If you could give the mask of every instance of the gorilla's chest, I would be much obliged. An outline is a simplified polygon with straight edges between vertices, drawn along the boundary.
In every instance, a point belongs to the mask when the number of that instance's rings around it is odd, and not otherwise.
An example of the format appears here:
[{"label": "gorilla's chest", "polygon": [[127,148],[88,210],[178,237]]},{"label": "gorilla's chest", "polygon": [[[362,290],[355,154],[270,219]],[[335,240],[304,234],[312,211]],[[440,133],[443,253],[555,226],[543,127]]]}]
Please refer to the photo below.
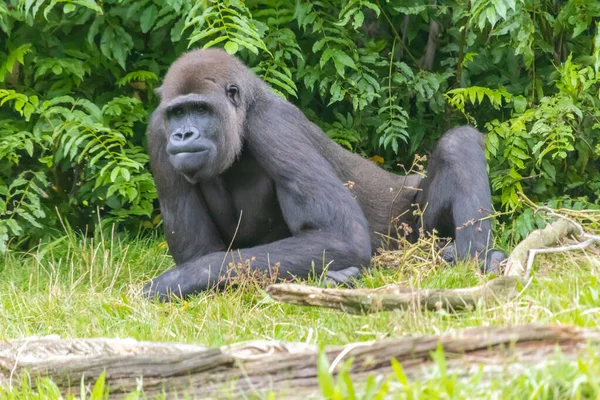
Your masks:
[{"label": "gorilla's chest", "polygon": [[218,230],[225,245],[232,243],[235,248],[248,247],[271,242],[291,235],[285,223],[277,200],[274,183],[265,173],[252,157],[244,156],[222,176],[208,183],[202,183],[200,189],[210,215]]}]

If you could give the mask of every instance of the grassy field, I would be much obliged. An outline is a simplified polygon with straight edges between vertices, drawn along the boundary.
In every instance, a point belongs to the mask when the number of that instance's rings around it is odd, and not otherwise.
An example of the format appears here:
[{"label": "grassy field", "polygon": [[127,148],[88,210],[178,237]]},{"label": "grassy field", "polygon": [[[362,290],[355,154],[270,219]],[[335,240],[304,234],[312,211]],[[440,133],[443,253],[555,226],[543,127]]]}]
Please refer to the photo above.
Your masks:
[{"label": "grassy field", "polygon": [[[597,255],[582,252],[538,257],[536,273],[530,285],[519,298],[500,307],[479,307],[473,311],[451,314],[444,312],[387,312],[364,316],[349,315],[331,310],[303,307],[276,303],[251,281],[236,290],[203,294],[184,302],[158,304],[146,301],[139,293],[146,280],[173,266],[165,245],[161,240],[122,240],[105,236],[85,240],[74,235],[67,235],[50,246],[24,254],[10,253],[4,256],[0,268],[0,339],[55,334],[65,337],[132,337],[139,340],[168,341],[219,346],[252,339],[299,341],[314,344],[337,344],[410,335],[437,334],[466,327],[516,324],[532,322],[566,324],[595,328],[600,322],[600,261]],[[450,377],[412,383],[411,389],[398,398],[412,398],[408,392],[419,398],[463,398],[467,397],[502,398],[571,398],[579,393],[582,398],[600,398],[600,361],[594,359],[573,363],[561,363],[506,381],[493,382],[494,390],[478,388],[475,384],[453,384]],[[374,287],[393,282],[401,282],[420,288],[472,287],[489,279],[478,274],[474,265],[445,266],[434,262],[424,253],[419,256],[404,259],[388,255],[386,265],[378,265],[358,283],[364,287]],[[3,396],[11,398],[46,398],[43,388],[21,388]],[[390,261],[402,266],[390,268]]]}]

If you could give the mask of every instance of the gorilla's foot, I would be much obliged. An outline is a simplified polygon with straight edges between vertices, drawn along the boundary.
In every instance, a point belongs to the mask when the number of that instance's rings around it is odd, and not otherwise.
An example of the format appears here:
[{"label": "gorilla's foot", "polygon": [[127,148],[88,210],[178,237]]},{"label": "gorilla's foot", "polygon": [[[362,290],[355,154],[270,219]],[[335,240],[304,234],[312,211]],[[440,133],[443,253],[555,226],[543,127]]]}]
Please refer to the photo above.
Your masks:
[{"label": "gorilla's foot", "polygon": [[489,273],[501,275],[503,271],[504,262],[507,258],[506,254],[502,250],[490,249],[487,254],[485,263],[482,267],[482,271],[487,274]]},{"label": "gorilla's foot", "polygon": [[[485,262],[480,262],[481,271],[486,274],[495,274],[500,275],[503,271],[503,262],[507,257],[503,251],[495,249],[490,249],[487,253]],[[454,242],[451,242],[442,249],[440,251],[440,257],[446,262],[450,264],[455,264],[459,260]]]}]

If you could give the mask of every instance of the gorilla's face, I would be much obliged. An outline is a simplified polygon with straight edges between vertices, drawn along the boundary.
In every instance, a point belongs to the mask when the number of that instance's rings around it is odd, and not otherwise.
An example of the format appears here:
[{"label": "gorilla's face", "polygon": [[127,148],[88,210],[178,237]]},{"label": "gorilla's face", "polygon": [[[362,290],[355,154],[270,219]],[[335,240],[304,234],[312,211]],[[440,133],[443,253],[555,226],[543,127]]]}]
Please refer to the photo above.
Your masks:
[{"label": "gorilla's face", "polygon": [[241,146],[241,132],[236,109],[239,99],[239,91],[237,86],[229,84],[221,90],[217,90],[215,83],[211,85],[200,93],[193,93],[177,96],[168,103],[164,109],[168,136],[166,150],[169,156],[169,161],[178,172],[184,175],[187,180],[193,183],[212,178],[222,173],[231,166],[240,150]]}]

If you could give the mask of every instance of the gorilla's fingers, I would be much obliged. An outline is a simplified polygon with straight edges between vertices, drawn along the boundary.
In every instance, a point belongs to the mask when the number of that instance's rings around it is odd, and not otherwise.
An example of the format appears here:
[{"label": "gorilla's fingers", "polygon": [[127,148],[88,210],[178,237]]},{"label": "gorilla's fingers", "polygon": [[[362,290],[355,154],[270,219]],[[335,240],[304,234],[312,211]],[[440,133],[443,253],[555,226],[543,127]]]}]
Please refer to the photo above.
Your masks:
[{"label": "gorilla's fingers", "polygon": [[169,302],[173,299],[171,298],[172,292],[168,288],[160,284],[157,280],[153,280],[144,285],[142,292],[142,296],[150,300],[158,302]]},{"label": "gorilla's fingers", "polygon": [[453,241],[440,250],[440,256],[444,261],[448,263],[453,264],[455,263],[457,259],[456,246]]},{"label": "gorilla's fingers", "polygon": [[163,273],[146,284],[143,289],[142,293],[144,297],[154,300],[169,302],[176,299],[182,299],[194,293],[202,278],[196,274],[186,273],[183,267],[177,267]]},{"label": "gorilla's fingers", "polygon": [[348,283],[352,278],[358,278],[361,274],[361,270],[356,267],[351,267],[336,271],[327,271],[325,278],[325,285],[337,286]]}]

